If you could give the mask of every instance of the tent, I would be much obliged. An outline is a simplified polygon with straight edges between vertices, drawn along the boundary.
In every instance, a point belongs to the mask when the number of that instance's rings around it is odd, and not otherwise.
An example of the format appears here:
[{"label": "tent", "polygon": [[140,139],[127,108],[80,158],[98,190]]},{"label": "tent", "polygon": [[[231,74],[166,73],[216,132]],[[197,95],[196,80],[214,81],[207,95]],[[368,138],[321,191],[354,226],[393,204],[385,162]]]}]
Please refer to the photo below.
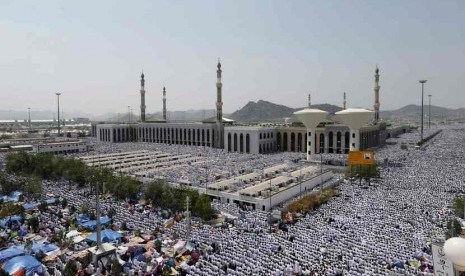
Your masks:
[{"label": "tent", "polygon": [[16,191],[9,195],[0,195],[0,196],[3,200],[3,202],[18,202],[19,200],[19,198],[22,194],[22,192]]},{"label": "tent", "polygon": [[32,251],[35,253],[41,251],[45,254],[47,255],[51,252],[57,251],[59,249],[56,245],[52,244],[42,244],[34,243],[32,247]]},{"label": "tent", "polygon": [[[101,231],[101,236],[102,242],[110,242],[115,240],[119,240],[120,241],[122,237],[123,236],[119,233],[110,229],[106,229]],[[97,242],[97,234],[96,232],[88,236],[86,240],[90,242]]]},{"label": "tent", "polygon": [[44,202],[46,202],[48,204],[54,204],[56,200],[55,198],[48,198],[50,199],[45,199]]},{"label": "tent", "polygon": [[[80,224],[78,224],[82,227],[86,229],[95,230],[96,230],[97,225],[97,221],[95,220],[91,220]],[[100,218],[100,224],[104,226],[108,225],[111,221],[111,219],[105,216]]]},{"label": "tent", "polygon": [[11,247],[7,249],[6,250],[0,251],[0,263],[3,263],[15,257],[20,256],[24,256],[25,254],[24,250],[20,248],[16,247]]},{"label": "tent", "polygon": [[30,210],[35,209],[37,208],[39,204],[35,202],[30,202],[32,203],[27,203],[23,205],[23,206],[25,210]]},{"label": "tent", "polygon": [[0,226],[4,228],[11,222],[21,222],[22,220],[21,216],[16,215],[14,216],[8,217],[4,219],[0,220]]},{"label": "tent", "polygon": [[5,264],[3,268],[5,271],[11,275],[17,273],[19,270],[24,269],[26,273],[26,276],[32,276],[35,272],[40,273],[42,273],[43,269],[42,268],[42,264],[32,256],[18,256],[11,259],[7,262]]}]

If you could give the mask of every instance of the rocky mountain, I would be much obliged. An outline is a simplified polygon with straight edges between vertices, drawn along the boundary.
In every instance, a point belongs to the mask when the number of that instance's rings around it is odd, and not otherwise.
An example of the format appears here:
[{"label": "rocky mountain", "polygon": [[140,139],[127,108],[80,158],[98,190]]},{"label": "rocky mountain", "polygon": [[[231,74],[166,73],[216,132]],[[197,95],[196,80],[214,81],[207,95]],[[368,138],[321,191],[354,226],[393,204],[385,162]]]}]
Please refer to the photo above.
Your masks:
[{"label": "rocky mountain", "polygon": [[[297,111],[304,108],[293,108],[282,105],[272,103],[267,101],[260,100],[256,102],[251,101],[247,103],[244,107],[236,111],[231,114],[231,119],[241,122],[271,122],[282,121],[287,117],[294,118],[293,112]],[[338,111],[342,110],[342,108],[334,105],[326,104],[319,105],[312,105],[312,108],[315,108],[327,111],[331,114],[333,114]]]},{"label": "rocky mountain", "polygon": [[[421,116],[421,105],[415,105],[411,104],[395,110],[391,110],[381,111],[381,118],[403,118],[416,117]],[[452,109],[431,105],[431,118],[465,118],[465,108]],[[424,115],[427,116],[429,112],[429,106],[425,104],[424,109]]]}]

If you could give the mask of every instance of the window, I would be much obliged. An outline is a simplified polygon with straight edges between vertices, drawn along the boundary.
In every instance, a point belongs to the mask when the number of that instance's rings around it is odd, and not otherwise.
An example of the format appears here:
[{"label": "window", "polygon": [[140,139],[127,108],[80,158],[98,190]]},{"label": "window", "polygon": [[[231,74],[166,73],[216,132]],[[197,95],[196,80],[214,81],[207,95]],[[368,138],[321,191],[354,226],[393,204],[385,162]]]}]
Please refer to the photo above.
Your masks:
[{"label": "window", "polygon": [[352,138],[355,138],[355,133],[352,133]]}]

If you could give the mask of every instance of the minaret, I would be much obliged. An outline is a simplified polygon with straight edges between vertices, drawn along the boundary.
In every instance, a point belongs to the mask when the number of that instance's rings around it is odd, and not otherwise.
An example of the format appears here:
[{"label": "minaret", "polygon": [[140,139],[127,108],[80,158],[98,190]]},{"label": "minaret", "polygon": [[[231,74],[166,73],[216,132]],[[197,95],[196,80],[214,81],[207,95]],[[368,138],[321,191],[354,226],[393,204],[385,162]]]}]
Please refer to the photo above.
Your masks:
[{"label": "minaret", "polygon": [[145,102],[145,81],[143,72],[142,71],[141,78],[141,87],[140,91],[141,97],[141,107],[140,105],[141,111],[141,122],[145,122],[145,111],[146,107]]},{"label": "minaret", "polygon": [[374,123],[377,123],[379,120],[379,109],[380,105],[379,98],[379,92],[380,88],[379,83],[379,71],[378,66],[376,66],[375,73],[375,83],[374,92],[375,96],[374,109]]},{"label": "minaret", "polygon": [[347,104],[346,97],[346,92],[344,92],[343,95],[343,110],[347,109],[346,108],[346,102]]},{"label": "minaret", "polygon": [[308,106],[310,109],[311,105],[311,95],[309,92],[308,97]]},{"label": "minaret", "polygon": [[217,70],[217,81],[216,85],[217,89],[217,96],[216,109],[217,107],[216,122],[217,128],[215,140],[215,147],[219,148],[223,148],[223,130],[222,109],[222,79],[221,81],[222,75],[221,64],[219,60],[218,59]]},{"label": "minaret", "polygon": [[163,118],[166,122],[167,118],[166,100],[166,89],[167,88],[163,87]]}]

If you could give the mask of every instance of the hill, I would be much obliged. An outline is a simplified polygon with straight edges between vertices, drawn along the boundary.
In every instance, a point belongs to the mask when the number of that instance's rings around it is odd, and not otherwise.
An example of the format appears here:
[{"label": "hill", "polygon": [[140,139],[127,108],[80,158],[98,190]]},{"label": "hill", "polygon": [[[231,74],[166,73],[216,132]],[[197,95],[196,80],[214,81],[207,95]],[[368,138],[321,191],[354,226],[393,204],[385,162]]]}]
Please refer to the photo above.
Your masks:
[{"label": "hill", "polygon": [[[421,105],[416,105],[411,104],[395,110],[391,110],[381,111],[381,118],[400,118],[421,117]],[[465,118],[465,108],[453,109],[437,106],[431,105],[431,118]],[[424,114],[426,117],[429,113],[429,106],[425,104],[424,109]]]},{"label": "hill", "polygon": [[[294,118],[293,112],[297,111],[304,108],[291,108],[283,105],[275,104],[264,100],[260,100],[256,102],[251,101],[247,103],[244,107],[236,111],[231,114],[231,119],[241,122],[271,122],[282,121],[287,117]],[[313,105],[310,107],[328,111],[331,115],[338,111],[342,110],[342,108],[334,105],[326,104],[321,104],[319,105]]]}]

